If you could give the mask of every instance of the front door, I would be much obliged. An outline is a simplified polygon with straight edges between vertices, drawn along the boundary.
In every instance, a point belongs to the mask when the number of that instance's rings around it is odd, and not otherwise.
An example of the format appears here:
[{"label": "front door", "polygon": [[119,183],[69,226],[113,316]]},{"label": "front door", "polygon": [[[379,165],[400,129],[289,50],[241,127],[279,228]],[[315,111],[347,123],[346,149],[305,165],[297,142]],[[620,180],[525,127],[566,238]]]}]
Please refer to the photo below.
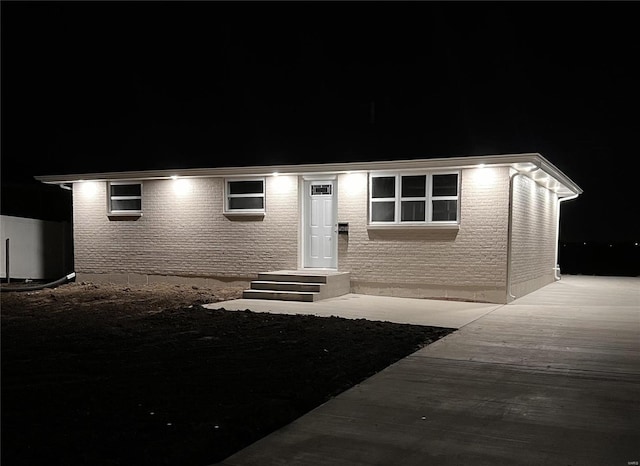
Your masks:
[{"label": "front door", "polygon": [[335,180],[304,180],[304,187],[305,206],[304,213],[304,246],[303,266],[311,268],[337,268],[337,228]]}]

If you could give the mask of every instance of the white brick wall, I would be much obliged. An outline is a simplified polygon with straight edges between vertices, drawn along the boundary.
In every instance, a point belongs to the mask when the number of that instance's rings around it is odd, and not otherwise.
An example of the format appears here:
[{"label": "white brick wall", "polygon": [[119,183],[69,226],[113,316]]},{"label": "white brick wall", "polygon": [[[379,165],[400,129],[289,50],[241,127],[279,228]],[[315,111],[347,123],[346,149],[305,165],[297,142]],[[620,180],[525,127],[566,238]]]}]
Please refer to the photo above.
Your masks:
[{"label": "white brick wall", "polygon": [[[251,277],[261,271],[296,268],[298,264],[299,226],[299,182],[296,176],[266,177],[266,215],[262,219],[230,218],[223,214],[224,180],[219,178],[145,181],[143,185],[143,216],[136,220],[114,220],[107,217],[106,183],[75,183],[74,188],[74,232],[76,272],[88,274],[129,274],[204,277]],[[349,234],[338,236],[338,270],[351,272],[353,291],[410,296],[458,298],[502,302],[506,300],[509,187],[509,167],[490,167],[461,170],[461,209],[459,230],[415,229],[372,230],[367,228],[367,173],[342,174],[338,176],[338,222],[349,222]],[[515,194],[513,223],[512,282],[515,292],[526,292],[553,274],[554,259],[556,196],[529,180],[519,176],[514,181]],[[544,207],[540,212],[532,208],[534,202],[540,202]]]},{"label": "white brick wall", "polygon": [[339,180],[339,192],[338,221],[349,222],[349,235],[339,237],[339,269],[351,272],[352,282],[357,290],[358,282],[362,283],[362,289],[372,290],[377,289],[382,293],[494,300],[504,300],[506,284],[509,173],[507,168],[462,169],[461,178],[461,204],[460,229],[456,232],[429,229],[413,230],[404,229],[377,231],[367,229],[367,174],[340,175]]},{"label": "white brick wall", "polygon": [[514,181],[513,217],[512,222],[512,267],[511,290],[512,294],[518,297],[554,281],[556,231],[557,227],[557,196],[547,189],[524,176],[515,176]]},{"label": "white brick wall", "polygon": [[143,186],[143,216],[136,220],[109,219],[107,215],[106,182],[74,183],[74,239],[76,271],[82,273],[122,273],[201,276],[250,277],[263,270],[295,268],[297,263],[298,221],[298,205],[297,178],[293,176],[266,177],[266,215],[262,218],[226,217],[223,213],[223,179],[211,178],[144,181]]}]

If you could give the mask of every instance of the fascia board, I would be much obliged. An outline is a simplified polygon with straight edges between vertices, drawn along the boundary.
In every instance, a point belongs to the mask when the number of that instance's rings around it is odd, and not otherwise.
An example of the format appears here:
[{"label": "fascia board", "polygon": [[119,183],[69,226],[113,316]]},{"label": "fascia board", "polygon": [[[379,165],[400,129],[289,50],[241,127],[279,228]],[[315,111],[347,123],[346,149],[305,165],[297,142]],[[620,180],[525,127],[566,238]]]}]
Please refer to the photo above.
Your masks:
[{"label": "fascia board", "polygon": [[315,164],[278,165],[235,167],[154,170],[115,172],[105,172],[59,175],[43,175],[33,177],[38,181],[51,184],[69,183],[81,181],[137,180],[167,179],[173,176],[184,177],[222,177],[267,175],[275,173],[282,174],[331,173],[352,171],[403,170],[438,168],[460,168],[476,166],[481,164],[494,165],[517,163],[531,161],[537,154],[513,154],[515,155],[457,157],[426,159],[378,161]]},{"label": "fascia board", "polygon": [[572,193],[577,195],[582,194],[583,190],[564,173],[545,158],[538,154],[540,161],[539,168],[550,176],[555,179],[561,184],[568,188]]},{"label": "fascia board", "polygon": [[293,175],[352,172],[416,170],[425,169],[456,169],[476,167],[481,165],[490,166],[513,166],[517,164],[531,163],[546,172],[576,194],[583,193],[581,189],[563,173],[538,153],[524,153],[522,154],[511,154],[480,156],[469,156],[422,159],[311,164],[208,168],[149,170],[141,171],[107,172],[61,175],[52,175],[34,176],[36,180],[49,184],[63,184],[84,181],[141,180],[167,179],[173,177],[225,177],[264,176],[276,173],[283,175]]}]

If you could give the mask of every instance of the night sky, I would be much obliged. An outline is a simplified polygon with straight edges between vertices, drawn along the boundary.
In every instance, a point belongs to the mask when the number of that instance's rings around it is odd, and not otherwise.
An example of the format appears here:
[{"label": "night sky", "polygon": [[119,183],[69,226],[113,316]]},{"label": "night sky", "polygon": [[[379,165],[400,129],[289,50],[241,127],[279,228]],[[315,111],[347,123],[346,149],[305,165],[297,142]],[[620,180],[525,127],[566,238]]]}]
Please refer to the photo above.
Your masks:
[{"label": "night sky", "polygon": [[[23,193],[45,188],[33,181],[33,175],[167,168],[402,159],[528,152],[540,152],[584,189],[584,195],[562,206],[561,241],[640,241],[637,208],[639,77],[640,42],[635,2],[256,2],[1,2],[2,113],[2,213],[15,214],[16,206],[25,204]],[[41,203],[64,202],[68,194],[53,186]]]}]

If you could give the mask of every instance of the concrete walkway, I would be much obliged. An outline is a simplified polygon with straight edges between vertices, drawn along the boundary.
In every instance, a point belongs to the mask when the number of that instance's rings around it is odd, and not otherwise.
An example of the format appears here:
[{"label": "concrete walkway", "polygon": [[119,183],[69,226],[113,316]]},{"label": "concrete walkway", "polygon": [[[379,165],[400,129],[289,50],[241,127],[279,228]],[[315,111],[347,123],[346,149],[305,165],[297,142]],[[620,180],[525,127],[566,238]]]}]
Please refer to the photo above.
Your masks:
[{"label": "concrete walkway", "polygon": [[212,309],[241,310],[249,309],[254,312],[269,312],[283,314],[306,314],[324,317],[336,316],[345,318],[375,320],[422,325],[455,328],[459,328],[500,307],[502,305],[494,304],[431,300],[350,294],[342,296],[313,302],[279,301],[252,299],[240,299],[209,304],[204,306]]},{"label": "concrete walkway", "polygon": [[[455,309],[461,314],[470,313],[459,330],[402,360],[220,463],[228,466],[249,465],[630,465],[640,461],[640,278],[565,276],[562,280],[504,306],[478,308],[475,319],[470,310]],[[422,301],[434,305],[434,321],[445,321],[446,307],[454,303]],[[386,312],[391,315],[396,308],[386,307]]]}]

